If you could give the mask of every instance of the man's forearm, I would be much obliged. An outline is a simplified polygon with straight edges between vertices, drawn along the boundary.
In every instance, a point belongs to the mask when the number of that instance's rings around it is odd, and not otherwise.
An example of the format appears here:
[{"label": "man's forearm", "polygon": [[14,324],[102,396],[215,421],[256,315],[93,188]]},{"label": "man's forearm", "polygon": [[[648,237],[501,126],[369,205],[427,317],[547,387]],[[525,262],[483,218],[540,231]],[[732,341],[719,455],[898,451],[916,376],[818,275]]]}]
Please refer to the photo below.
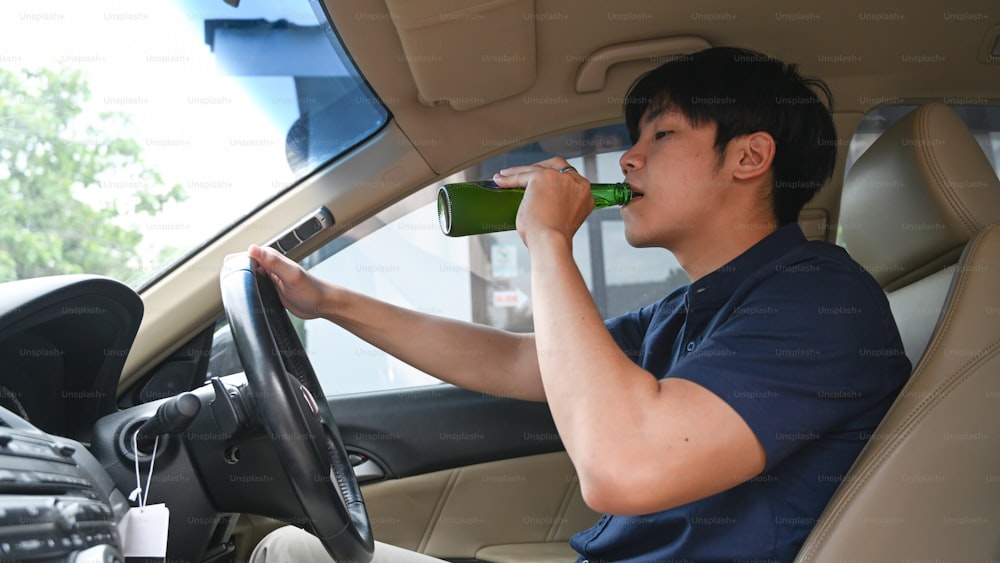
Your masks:
[{"label": "man's forearm", "polygon": [[630,450],[621,442],[626,434],[623,429],[641,431],[642,425],[633,417],[640,417],[643,410],[658,394],[657,382],[623,354],[608,332],[573,259],[569,243],[558,238],[543,236],[531,242],[533,294],[535,298],[536,344],[543,384],[553,416],[567,450],[574,459],[578,472],[585,473],[592,467],[606,466],[608,453]]},{"label": "man's forearm", "polygon": [[493,395],[544,402],[545,396],[540,379],[533,335],[513,333],[485,326],[422,313],[389,304],[359,293],[337,289],[338,298],[328,298],[317,313],[380,349],[425,372],[455,385]]}]

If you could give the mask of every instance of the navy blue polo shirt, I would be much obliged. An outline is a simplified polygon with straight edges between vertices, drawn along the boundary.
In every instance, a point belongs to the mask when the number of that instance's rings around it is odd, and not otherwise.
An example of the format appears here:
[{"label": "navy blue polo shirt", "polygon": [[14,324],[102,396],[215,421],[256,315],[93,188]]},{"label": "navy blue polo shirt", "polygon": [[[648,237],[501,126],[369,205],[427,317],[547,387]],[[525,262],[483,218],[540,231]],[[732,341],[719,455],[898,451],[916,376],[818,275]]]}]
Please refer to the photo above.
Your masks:
[{"label": "navy blue polo shirt", "polygon": [[761,474],[729,490],[683,506],[644,516],[604,516],[590,529],[573,535],[571,543],[584,560],[646,563],[682,561],[791,561],[845,474],[912,371],[884,293],[873,278],[836,245],[806,240],[796,224],[781,227],[725,266],[643,309],[605,321],[616,342],[635,362],[658,378],[682,377],[709,389],[733,407],[749,425],[767,453],[766,469]]}]

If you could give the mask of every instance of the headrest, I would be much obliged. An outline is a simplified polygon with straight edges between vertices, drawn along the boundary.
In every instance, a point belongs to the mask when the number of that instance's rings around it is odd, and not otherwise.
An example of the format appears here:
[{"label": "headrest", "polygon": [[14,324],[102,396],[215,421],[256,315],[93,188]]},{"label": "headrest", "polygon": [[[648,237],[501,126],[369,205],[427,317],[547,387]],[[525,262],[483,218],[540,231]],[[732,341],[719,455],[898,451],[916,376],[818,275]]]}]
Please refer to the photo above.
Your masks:
[{"label": "headrest", "polygon": [[1000,219],[1000,182],[984,152],[959,116],[945,104],[929,103],[914,110],[887,129],[856,162],[845,181],[840,214],[844,243],[849,252],[887,290],[897,289],[957,262],[965,244],[985,225]]}]

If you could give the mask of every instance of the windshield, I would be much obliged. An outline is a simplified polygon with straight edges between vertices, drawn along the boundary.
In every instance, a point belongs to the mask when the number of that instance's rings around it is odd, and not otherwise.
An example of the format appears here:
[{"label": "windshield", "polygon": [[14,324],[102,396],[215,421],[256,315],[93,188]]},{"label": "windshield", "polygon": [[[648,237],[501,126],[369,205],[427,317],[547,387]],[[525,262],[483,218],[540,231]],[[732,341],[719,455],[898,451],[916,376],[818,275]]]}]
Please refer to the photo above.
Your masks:
[{"label": "windshield", "polygon": [[242,0],[236,8],[221,0],[104,1],[100,2],[3,0],[0,11],[0,281],[67,273],[104,274],[139,288],[218,233],[317,168],[377,131],[388,119],[385,110],[363,82],[324,19],[316,16],[309,0]]}]

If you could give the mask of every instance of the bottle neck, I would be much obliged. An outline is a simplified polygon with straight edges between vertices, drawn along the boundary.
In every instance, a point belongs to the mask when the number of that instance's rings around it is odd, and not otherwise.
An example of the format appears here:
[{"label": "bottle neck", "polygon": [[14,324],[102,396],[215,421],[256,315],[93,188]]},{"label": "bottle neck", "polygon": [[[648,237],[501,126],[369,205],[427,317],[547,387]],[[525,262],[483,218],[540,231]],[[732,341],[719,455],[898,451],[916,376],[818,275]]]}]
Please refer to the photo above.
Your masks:
[{"label": "bottle neck", "polygon": [[595,207],[598,208],[619,205],[625,205],[631,200],[633,193],[630,187],[627,183],[591,183],[591,190],[595,200]]}]

